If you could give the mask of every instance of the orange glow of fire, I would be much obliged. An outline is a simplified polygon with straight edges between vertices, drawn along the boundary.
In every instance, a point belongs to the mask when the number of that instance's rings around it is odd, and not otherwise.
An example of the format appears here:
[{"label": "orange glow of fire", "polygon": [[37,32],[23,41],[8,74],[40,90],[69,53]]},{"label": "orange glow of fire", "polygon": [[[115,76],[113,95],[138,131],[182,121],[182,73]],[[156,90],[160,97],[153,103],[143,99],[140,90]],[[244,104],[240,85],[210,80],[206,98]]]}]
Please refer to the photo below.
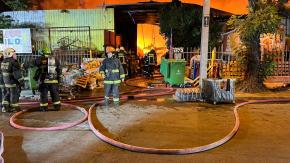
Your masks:
[{"label": "orange glow of fire", "polygon": [[[96,8],[103,7],[103,5],[108,5],[127,4],[135,4],[141,2],[148,2],[151,0],[76,0],[72,1],[64,0],[47,0],[45,1],[35,0],[33,1],[38,1],[42,9],[92,9]],[[248,0],[211,0],[211,7],[217,9],[236,14],[243,14],[247,13]],[[203,0],[180,0],[184,3],[188,3],[201,5],[203,4]],[[154,0],[157,2],[171,2],[171,0]]]},{"label": "orange glow of fire", "polygon": [[145,57],[143,56],[151,50],[151,48],[154,48],[157,54],[157,62],[159,63],[161,62],[161,58],[167,51],[166,45],[166,41],[164,37],[160,35],[160,27],[156,25],[144,24],[138,24],[137,29],[137,53],[140,58]]}]

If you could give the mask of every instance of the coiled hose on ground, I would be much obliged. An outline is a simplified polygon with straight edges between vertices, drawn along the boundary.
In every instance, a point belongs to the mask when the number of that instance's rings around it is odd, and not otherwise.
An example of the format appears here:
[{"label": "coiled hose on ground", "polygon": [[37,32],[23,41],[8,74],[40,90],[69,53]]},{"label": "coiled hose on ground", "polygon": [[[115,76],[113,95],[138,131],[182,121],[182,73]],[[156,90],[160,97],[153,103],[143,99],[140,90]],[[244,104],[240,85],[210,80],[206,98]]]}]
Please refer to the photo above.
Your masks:
[{"label": "coiled hose on ground", "polygon": [[58,126],[50,127],[29,127],[18,124],[15,122],[18,116],[22,115],[23,114],[29,110],[25,110],[15,113],[10,119],[10,125],[14,127],[15,128],[24,130],[41,131],[50,131],[61,130],[75,126],[87,120],[88,114],[88,112],[83,108],[78,106],[65,103],[62,103],[63,106],[70,106],[68,107],[74,109],[78,110],[83,113],[83,117],[80,118],[80,119],[73,122],[67,123],[68,124],[63,124]]},{"label": "coiled hose on ground", "polygon": [[[103,141],[108,143],[114,146],[127,150],[135,152],[149,153],[158,154],[174,154],[176,155],[197,153],[209,150],[217,147],[229,141],[237,132],[239,128],[240,122],[238,112],[239,107],[249,104],[259,103],[272,102],[290,102],[290,99],[285,99],[257,100],[248,102],[244,102],[237,105],[233,108],[233,111],[235,119],[235,124],[233,129],[224,137],[210,144],[205,145],[191,148],[181,149],[167,149],[149,148],[136,146],[123,143],[112,139],[102,134],[99,130],[94,127],[92,120],[92,110],[98,105],[102,103],[104,99],[102,97],[94,98],[76,100],[68,101],[71,103],[81,102],[94,101],[98,101],[92,105],[89,110],[88,119],[89,125],[94,134]],[[162,91],[162,93],[158,93],[146,95],[146,94],[125,95],[121,96],[121,100],[127,100],[131,97],[136,98],[145,98],[154,96],[158,96],[169,95],[174,93],[174,89],[170,88],[166,88],[162,89],[149,89],[152,90]],[[17,127],[14,122],[16,117],[24,112],[20,112],[11,117],[10,123],[14,124],[14,127]],[[22,103],[22,105],[31,105],[39,102],[29,102],[27,103]],[[42,130],[45,128],[38,128],[36,130]],[[86,118],[82,117],[82,123]],[[33,128],[25,128],[30,130],[34,130]],[[47,131],[54,130],[52,129],[47,129]],[[78,124],[76,124],[69,126],[71,127]],[[134,91],[129,92],[134,94]],[[140,92],[139,90],[135,92]],[[53,129],[58,129],[57,127]],[[22,126],[17,126],[20,127]]]},{"label": "coiled hose on ground", "polygon": [[237,105],[233,108],[233,111],[235,119],[235,124],[233,129],[224,137],[210,144],[205,145],[191,148],[179,149],[166,149],[150,148],[131,145],[120,142],[112,139],[108,137],[103,134],[97,129],[94,126],[92,120],[92,110],[99,104],[98,102],[92,105],[89,110],[89,115],[88,117],[89,125],[91,129],[98,138],[107,143],[112,145],[129,151],[145,153],[158,154],[172,154],[177,155],[190,154],[202,152],[215,148],[224,144],[230,140],[237,132],[239,128],[240,124],[240,122],[238,112],[239,107],[250,104],[258,103],[275,102],[290,102],[290,99],[274,99],[269,100],[257,100],[248,102],[244,102]]},{"label": "coiled hose on ground", "polygon": [[[83,108],[72,104],[83,102],[93,102],[97,101],[101,103],[102,101],[103,103],[103,97],[96,97],[94,98],[88,98],[75,100],[63,101],[66,102],[61,104],[64,106],[69,106],[69,108],[76,109],[83,113],[84,114],[82,118],[73,122],[65,124],[59,126],[49,127],[39,127],[41,128],[33,127],[29,127],[18,124],[16,122],[17,117],[18,117],[28,111],[29,110],[25,110],[15,113],[10,119],[10,123],[14,128],[26,130],[41,131],[48,131],[61,130],[75,126],[87,120],[88,114],[88,112]],[[147,91],[151,91],[153,90],[144,89],[142,90],[124,92],[122,96],[121,95],[121,100],[126,100],[129,98],[137,98],[144,97],[144,94],[139,94],[138,93],[142,92]],[[161,92],[163,93],[151,93],[150,96],[158,96],[169,95],[174,93],[174,89],[165,89],[161,88],[159,89],[155,89],[155,91]],[[20,105],[23,106],[30,106],[37,105],[40,103],[35,101],[30,101],[28,102],[21,102]],[[137,93],[137,94],[133,95],[125,95],[130,93]]]}]

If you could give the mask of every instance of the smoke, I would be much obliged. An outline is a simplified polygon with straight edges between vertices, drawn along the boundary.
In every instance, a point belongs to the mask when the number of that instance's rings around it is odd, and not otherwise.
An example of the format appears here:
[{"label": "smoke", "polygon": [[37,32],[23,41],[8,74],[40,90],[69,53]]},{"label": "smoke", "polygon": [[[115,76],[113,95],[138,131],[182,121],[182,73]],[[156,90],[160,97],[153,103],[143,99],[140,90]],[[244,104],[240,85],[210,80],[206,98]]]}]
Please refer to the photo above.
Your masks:
[{"label": "smoke", "polygon": [[[47,1],[39,0],[33,0],[35,4],[40,4],[40,7],[38,8],[45,9],[87,9],[92,9],[100,7],[104,5],[120,4],[134,4],[140,2],[146,2],[151,0],[45,0]],[[159,2],[168,2],[172,0],[170,0],[159,0]]]},{"label": "smoke", "polygon": [[[104,5],[123,4],[135,4],[139,2],[148,2],[151,0],[44,0],[33,0],[36,4],[40,4],[40,9],[89,9],[93,9],[98,8]],[[248,0],[211,0],[211,7],[220,10],[232,13],[239,14],[243,14],[247,13]],[[180,0],[184,3],[190,3],[195,4],[202,5],[203,1],[204,0]],[[157,2],[171,2],[171,0],[154,0]],[[290,6],[290,1],[289,4]]]}]

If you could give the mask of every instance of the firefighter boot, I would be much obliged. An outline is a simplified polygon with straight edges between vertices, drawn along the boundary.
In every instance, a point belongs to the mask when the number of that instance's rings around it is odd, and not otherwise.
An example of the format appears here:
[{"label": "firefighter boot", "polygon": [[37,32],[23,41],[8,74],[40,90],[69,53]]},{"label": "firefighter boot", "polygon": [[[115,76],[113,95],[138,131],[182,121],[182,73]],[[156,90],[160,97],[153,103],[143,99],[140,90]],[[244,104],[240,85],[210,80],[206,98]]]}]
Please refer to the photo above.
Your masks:
[{"label": "firefighter boot", "polygon": [[41,112],[46,112],[48,109],[48,107],[46,106],[41,106],[40,109]]},{"label": "firefighter boot", "polygon": [[104,106],[108,106],[109,104],[109,99],[105,98],[104,101]]},{"label": "firefighter boot", "polygon": [[114,101],[114,105],[115,107],[119,107],[120,103],[119,101]]},{"label": "firefighter boot", "polygon": [[55,104],[54,107],[54,111],[59,111],[61,107],[61,104]]},{"label": "firefighter boot", "polygon": [[1,112],[4,113],[8,112],[7,108],[5,108],[4,105],[1,109]]},{"label": "firefighter boot", "polygon": [[2,111],[3,113],[10,112],[11,112],[11,110],[9,106],[10,105],[4,104],[2,107]]}]

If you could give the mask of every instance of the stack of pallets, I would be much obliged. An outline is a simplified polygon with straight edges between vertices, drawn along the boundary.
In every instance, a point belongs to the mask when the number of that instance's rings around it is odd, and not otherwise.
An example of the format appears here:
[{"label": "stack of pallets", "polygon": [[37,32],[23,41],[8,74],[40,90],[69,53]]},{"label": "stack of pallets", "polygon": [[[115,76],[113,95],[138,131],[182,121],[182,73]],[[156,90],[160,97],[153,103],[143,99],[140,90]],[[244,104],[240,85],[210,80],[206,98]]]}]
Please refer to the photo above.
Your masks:
[{"label": "stack of pallets", "polygon": [[243,68],[236,62],[238,61],[232,61],[227,64],[224,64],[223,67],[223,78],[228,78],[240,80],[244,80],[245,76],[245,72]]}]

